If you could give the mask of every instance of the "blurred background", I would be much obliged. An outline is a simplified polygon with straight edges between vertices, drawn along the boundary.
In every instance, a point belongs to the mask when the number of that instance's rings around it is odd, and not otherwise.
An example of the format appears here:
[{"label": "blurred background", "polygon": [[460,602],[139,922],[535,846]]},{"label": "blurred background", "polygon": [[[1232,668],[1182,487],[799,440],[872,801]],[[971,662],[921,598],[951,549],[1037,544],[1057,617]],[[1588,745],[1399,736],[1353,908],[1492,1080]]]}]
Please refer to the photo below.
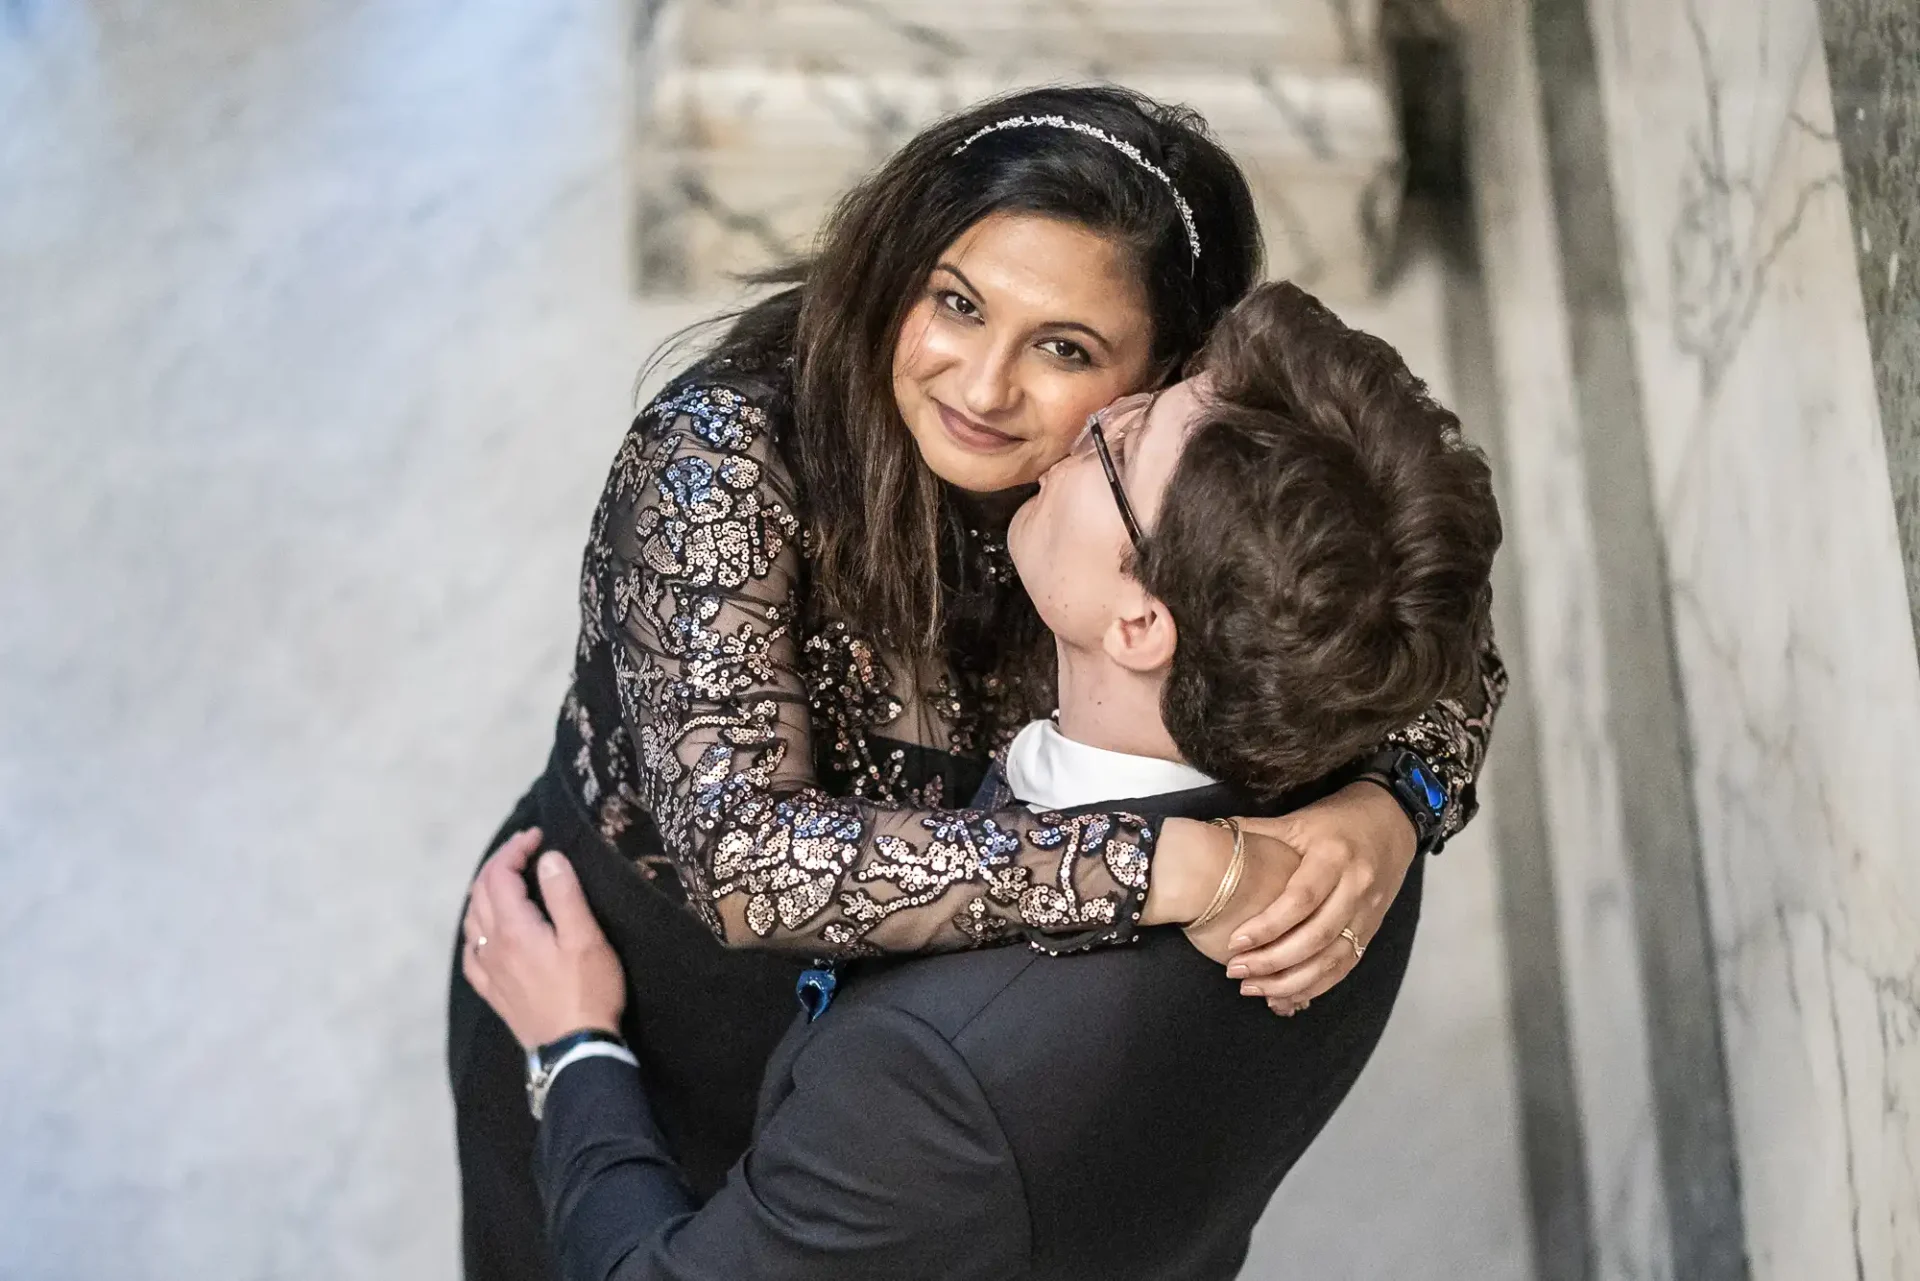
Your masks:
[{"label": "blurred background", "polygon": [[3,0],[0,31],[0,1279],[454,1278],[456,1189],[443,1060],[443,989],[463,887],[487,837],[543,763],[574,640],[576,557],[654,344],[738,298],[728,278],[799,248],[831,198],[933,115],[1019,83],[1109,78],[1201,109],[1256,180],[1272,265],[1397,345],[1495,459],[1508,529],[1499,585],[1503,646],[1515,674],[1475,825],[1433,867],[1416,965],[1379,1056],[1262,1223],[1247,1277],[1869,1280],[1920,1275],[1920,675],[1913,631],[1920,567],[1920,16],[1909,0],[1001,0],[942,7],[891,0]]}]

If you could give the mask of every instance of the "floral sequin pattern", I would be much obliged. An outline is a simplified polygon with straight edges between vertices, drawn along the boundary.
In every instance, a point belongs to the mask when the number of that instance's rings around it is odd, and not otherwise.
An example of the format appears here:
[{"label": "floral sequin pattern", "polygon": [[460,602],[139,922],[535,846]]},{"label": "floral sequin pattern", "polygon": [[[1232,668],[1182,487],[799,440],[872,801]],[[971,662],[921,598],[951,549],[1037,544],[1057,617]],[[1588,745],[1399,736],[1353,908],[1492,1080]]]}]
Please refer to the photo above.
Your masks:
[{"label": "floral sequin pattern", "polygon": [[[1115,818],[1071,830],[1018,809],[997,813],[941,809],[944,764],[961,741],[1002,740],[1016,725],[1005,683],[990,675],[905,686],[874,646],[839,623],[801,629],[804,537],[785,464],[764,408],[731,387],[692,385],[672,391],[647,409],[623,443],[599,507],[583,571],[581,656],[564,726],[582,799],[601,814],[600,832],[644,865],[655,834],[689,907],[722,937],[815,954],[943,950],[1047,931],[1123,930],[1144,877],[1149,829],[1137,819]],[[627,757],[617,805],[605,809],[616,767],[604,754],[616,734]]]},{"label": "floral sequin pattern", "polygon": [[1475,781],[1483,763],[1491,736],[1493,720],[1508,688],[1509,676],[1491,639],[1482,650],[1479,686],[1474,699],[1444,699],[1411,725],[1388,736],[1388,741],[1418,753],[1436,773],[1448,797],[1439,821],[1442,840],[1459,832],[1478,812]]},{"label": "floral sequin pattern", "polygon": [[883,898],[866,889],[851,890],[842,902],[847,924],[863,934],[897,913],[931,904],[960,884],[981,888],[974,898],[1010,909],[1021,907],[1021,894],[1028,884],[1028,870],[1014,861],[1022,846],[1021,834],[998,823],[992,815],[971,811],[945,811],[927,815],[919,821],[929,836],[922,844],[885,834],[876,840],[876,857],[857,874],[862,883],[880,882],[896,893]]},{"label": "floral sequin pattern", "polygon": [[[864,824],[857,809],[813,796],[803,796],[778,803],[755,829],[733,828],[719,839],[713,871],[715,896],[744,895],[746,925],[763,938],[779,927],[789,931],[802,930],[823,912],[860,855]],[[848,943],[855,940],[850,932],[829,927],[822,934],[830,942]]]},{"label": "floral sequin pattern", "polygon": [[1028,838],[1037,848],[1057,853],[1057,877],[1031,885],[1022,896],[1023,914],[1052,933],[1115,925],[1120,904],[1107,895],[1086,899],[1077,892],[1078,869],[1096,861],[1105,868],[1112,882],[1143,897],[1147,888],[1148,852],[1151,830],[1144,819],[1132,815],[1086,814],[1070,817],[1050,812],[1039,815],[1040,826]]},{"label": "floral sequin pattern", "polygon": [[870,644],[839,622],[827,624],[804,642],[804,673],[815,724],[815,749],[831,776],[844,781],[850,796],[895,803],[913,791],[904,751],[876,743],[873,736],[901,718],[905,703],[892,692],[892,675]]}]

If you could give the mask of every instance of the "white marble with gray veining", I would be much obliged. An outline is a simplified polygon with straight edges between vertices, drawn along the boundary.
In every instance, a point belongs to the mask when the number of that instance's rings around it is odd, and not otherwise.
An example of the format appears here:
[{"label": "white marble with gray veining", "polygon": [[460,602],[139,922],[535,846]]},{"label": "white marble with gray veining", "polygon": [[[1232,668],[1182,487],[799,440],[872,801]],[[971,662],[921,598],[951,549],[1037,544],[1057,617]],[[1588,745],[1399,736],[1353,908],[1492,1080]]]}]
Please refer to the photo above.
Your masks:
[{"label": "white marble with gray veining", "polygon": [[642,283],[655,288],[692,289],[800,252],[837,197],[931,119],[991,95],[1031,84],[1108,80],[1199,109],[1248,171],[1268,241],[1271,272],[1336,297],[1363,297],[1387,265],[1400,198],[1401,152],[1374,4],[1215,1],[1197,8],[1132,4],[1087,12],[990,5],[938,13],[867,4],[767,5],[760,0],[667,0],[647,29],[637,57],[649,86],[635,141],[639,267]]},{"label": "white marble with gray veining", "polygon": [[684,23],[684,57],[702,66],[863,67],[937,72],[957,61],[986,65],[1014,65],[1023,59],[1098,66],[1150,64],[1258,70],[1281,64],[1298,67],[1355,63],[1372,58],[1380,30],[1381,0],[1292,0],[1280,4],[1248,0],[1100,0],[1096,3],[1035,4],[1030,0],[980,0],[936,8],[918,0],[668,0],[660,16]]},{"label": "white marble with gray veining", "polygon": [[1920,753],[1920,682],[1814,0],[1759,0],[1735,7],[1697,0],[1595,0],[1594,12],[1623,252],[1688,721],[1735,1118],[1746,1228],[1755,1281],[1899,1281],[1920,1274],[1920,794],[1911,777]]},{"label": "white marble with gray veining", "polygon": [[1654,1090],[1648,1060],[1646,1012],[1619,782],[1620,745],[1609,730],[1600,568],[1577,414],[1537,76],[1526,0],[1459,0],[1449,6],[1457,20],[1470,96],[1471,159],[1482,263],[1493,326],[1506,464],[1501,493],[1510,555],[1519,558],[1526,651],[1514,655],[1517,677],[1512,698],[1530,698],[1538,728],[1543,810],[1552,853],[1580,1125],[1584,1133],[1597,1281],[1651,1281],[1669,1276],[1668,1222],[1656,1143]]}]

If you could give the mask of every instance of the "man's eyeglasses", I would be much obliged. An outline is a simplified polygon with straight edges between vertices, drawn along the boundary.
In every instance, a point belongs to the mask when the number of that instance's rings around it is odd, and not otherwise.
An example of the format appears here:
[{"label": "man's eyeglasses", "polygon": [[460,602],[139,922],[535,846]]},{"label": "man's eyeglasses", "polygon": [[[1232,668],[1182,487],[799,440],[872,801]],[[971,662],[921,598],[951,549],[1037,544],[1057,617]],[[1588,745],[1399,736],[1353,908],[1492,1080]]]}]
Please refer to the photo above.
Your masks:
[{"label": "man's eyeglasses", "polygon": [[1143,536],[1121,482],[1121,467],[1125,464],[1127,439],[1146,421],[1158,392],[1149,392],[1121,398],[1091,415],[1083,431],[1072,447],[1070,456],[1083,456],[1089,448],[1096,451],[1132,545],[1137,549]]}]

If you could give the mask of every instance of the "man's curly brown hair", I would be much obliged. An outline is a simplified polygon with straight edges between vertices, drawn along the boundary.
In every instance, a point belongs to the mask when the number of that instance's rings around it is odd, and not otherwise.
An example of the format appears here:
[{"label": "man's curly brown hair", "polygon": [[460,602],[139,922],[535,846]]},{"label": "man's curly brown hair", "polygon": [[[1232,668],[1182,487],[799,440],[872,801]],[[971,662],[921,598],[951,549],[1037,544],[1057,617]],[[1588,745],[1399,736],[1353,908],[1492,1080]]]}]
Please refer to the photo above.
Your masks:
[{"label": "man's curly brown hair", "polygon": [[1348,327],[1305,291],[1282,282],[1258,287],[1221,322],[1194,366],[1208,375],[1197,419],[1131,570],[1175,619],[1179,639],[1161,701],[1166,728],[1194,766],[1266,798],[1310,782],[1353,760],[1445,697],[1463,694],[1477,676],[1479,651],[1489,632],[1490,570],[1503,532],[1487,463],[1461,436],[1458,419],[1437,403],[1387,342]]}]

